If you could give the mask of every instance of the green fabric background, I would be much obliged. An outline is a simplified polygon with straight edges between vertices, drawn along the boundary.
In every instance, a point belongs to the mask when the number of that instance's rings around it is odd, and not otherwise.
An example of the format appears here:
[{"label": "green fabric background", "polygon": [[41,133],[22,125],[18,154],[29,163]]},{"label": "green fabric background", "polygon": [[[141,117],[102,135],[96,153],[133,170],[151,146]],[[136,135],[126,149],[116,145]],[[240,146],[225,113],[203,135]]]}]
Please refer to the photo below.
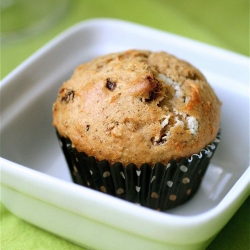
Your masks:
[{"label": "green fabric background", "polygon": [[[1,78],[5,77],[11,71],[34,52],[58,34],[77,22],[92,18],[103,17],[116,18],[130,21],[138,23],[191,38],[248,56],[249,56],[249,0],[211,0],[207,1],[203,0],[188,0],[190,1],[177,0],[173,1],[169,0],[108,0],[104,1],[90,0],[71,0],[68,11],[62,19],[49,29],[37,35],[13,43],[1,45]],[[77,250],[82,248],[55,236],[23,221],[9,212],[4,206],[1,206],[1,249],[6,250],[42,250],[44,249]],[[240,250],[246,250],[250,249],[250,198],[248,198],[242,206],[208,248],[210,250],[221,250],[225,249]]]}]

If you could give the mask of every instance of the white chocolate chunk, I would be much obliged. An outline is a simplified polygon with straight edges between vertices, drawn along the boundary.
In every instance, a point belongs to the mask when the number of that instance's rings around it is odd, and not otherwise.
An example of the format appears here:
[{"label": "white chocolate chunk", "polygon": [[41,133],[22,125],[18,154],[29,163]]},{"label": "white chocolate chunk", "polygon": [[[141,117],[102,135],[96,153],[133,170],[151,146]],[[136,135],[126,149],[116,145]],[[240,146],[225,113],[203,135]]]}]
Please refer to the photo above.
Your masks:
[{"label": "white chocolate chunk", "polygon": [[191,134],[196,135],[198,130],[198,122],[195,117],[191,116],[189,117],[187,117],[188,127],[191,133]]},{"label": "white chocolate chunk", "polygon": [[163,129],[167,124],[168,126],[170,115],[169,115],[164,117],[165,119],[162,121],[161,126]]},{"label": "white chocolate chunk", "polygon": [[170,78],[163,74],[159,73],[158,75],[158,79],[165,82],[167,84],[165,85],[172,86],[175,90],[175,96],[180,99],[182,99],[183,102],[188,102],[188,98],[187,101],[182,91],[181,90],[180,85],[179,83],[174,81]]},{"label": "white chocolate chunk", "polygon": [[175,126],[181,125],[180,126],[184,127],[184,122],[180,120],[176,117],[175,118],[176,123]]}]

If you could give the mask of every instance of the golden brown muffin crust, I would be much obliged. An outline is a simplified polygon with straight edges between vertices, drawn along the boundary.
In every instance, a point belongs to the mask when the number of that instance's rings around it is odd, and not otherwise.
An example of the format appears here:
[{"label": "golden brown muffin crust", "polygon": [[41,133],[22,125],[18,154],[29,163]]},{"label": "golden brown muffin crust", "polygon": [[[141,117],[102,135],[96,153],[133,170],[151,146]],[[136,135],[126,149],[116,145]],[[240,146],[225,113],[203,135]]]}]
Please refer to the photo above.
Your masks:
[{"label": "golden brown muffin crust", "polygon": [[159,161],[166,164],[170,159],[178,159],[182,157],[189,157],[192,153],[197,153],[215,139],[220,125],[220,108],[221,104],[210,85],[199,71],[188,63],[164,52],[155,52],[135,50],[130,50],[125,52],[115,53],[97,58],[87,63],[80,65],[75,71],[71,79],[64,83],[59,91],[58,97],[53,106],[53,124],[57,129],[60,135],[70,139],[78,151],[83,151],[90,156],[95,156],[97,160],[107,159],[111,163],[119,161],[126,165],[132,162],[139,166],[146,162],[152,165]]}]

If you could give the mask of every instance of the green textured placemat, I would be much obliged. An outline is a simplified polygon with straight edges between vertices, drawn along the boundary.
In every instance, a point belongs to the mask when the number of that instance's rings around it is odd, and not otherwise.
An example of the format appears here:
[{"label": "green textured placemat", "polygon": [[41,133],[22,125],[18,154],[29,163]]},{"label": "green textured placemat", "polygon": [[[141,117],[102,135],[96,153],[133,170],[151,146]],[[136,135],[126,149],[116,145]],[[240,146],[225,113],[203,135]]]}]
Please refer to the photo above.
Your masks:
[{"label": "green textured placemat", "polygon": [[82,250],[85,249],[76,245],[47,232],[36,227],[26,222],[15,216],[11,213],[1,204],[0,213],[1,211],[1,236],[0,249],[5,250],[48,250],[52,249],[59,250]]}]

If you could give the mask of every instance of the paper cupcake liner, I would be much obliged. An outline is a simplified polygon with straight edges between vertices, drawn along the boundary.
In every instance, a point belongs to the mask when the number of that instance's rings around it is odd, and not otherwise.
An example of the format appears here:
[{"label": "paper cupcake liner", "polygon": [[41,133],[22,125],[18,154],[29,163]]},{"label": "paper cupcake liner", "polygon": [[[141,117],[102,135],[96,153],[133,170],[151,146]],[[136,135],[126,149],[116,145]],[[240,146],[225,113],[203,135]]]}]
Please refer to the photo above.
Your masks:
[{"label": "paper cupcake liner", "polygon": [[178,206],[189,200],[196,192],[199,187],[211,159],[220,141],[220,131],[215,140],[197,154],[193,154],[190,158],[183,158],[178,162],[172,160],[166,165],[159,162],[152,168],[149,164],[145,163],[139,168],[133,163],[124,166],[119,162],[110,165],[107,160],[98,161],[92,156],[88,156],[83,152],[79,152],[73,147],[70,140],[62,137],[57,133],[62,149],[69,167],[73,182],[102,192],[152,209],[164,211]]}]

